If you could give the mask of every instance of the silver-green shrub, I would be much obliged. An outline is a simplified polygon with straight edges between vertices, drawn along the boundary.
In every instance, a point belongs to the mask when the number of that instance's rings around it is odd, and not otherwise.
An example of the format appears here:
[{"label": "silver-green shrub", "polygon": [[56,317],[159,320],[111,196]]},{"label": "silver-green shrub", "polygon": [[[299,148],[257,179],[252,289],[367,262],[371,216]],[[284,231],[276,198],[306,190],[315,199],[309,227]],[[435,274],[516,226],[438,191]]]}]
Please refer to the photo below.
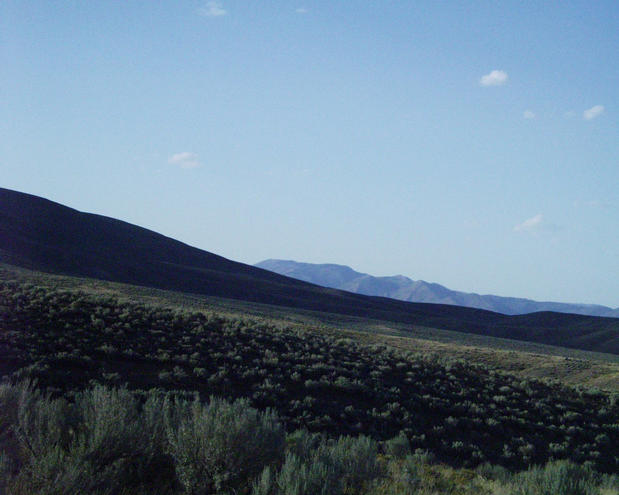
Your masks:
[{"label": "silver-green shrub", "polygon": [[249,486],[254,478],[259,475],[265,466],[274,465],[280,462],[284,453],[285,433],[274,412],[268,411],[261,413],[249,407],[247,400],[241,400],[231,403],[212,397],[207,405],[196,400],[192,402],[176,401],[173,408],[168,407],[167,422],[167,429],[170,452],[175,462],[177,477],[187,493],[191,495],[203,495],[231,491],[243,486]]},{"label": "silver-green shrub", "polygon": [[600,493],[597,486],[596,474],[584,467],[568,461],[558,461],[549,463],[542,467],[534,467],[516,476],[514,480],[514,495],[592,495]]},{"label": "silver-green shrub", "polygon": [[289,450],[280,471],[275,474],[271,469],[265,469],[253,488],[253,495],[329,495],[362,494],[384,472],[378,460],[376,442],[366,437],[343,437],[330,441],[318,436],[302,431],[289,436]]},{"label": "silver-green shrub", "polygon": [[62,399],[51,400],[25,385],[19,385],[0,389],[0,402],[2,413],[2,451],[6,468],[5,489],[10,494],[34,494],[119,493],[127,489],[137,492],[148,486],[157,486],[162,495],[169,488],[163,480],[174,480],[173,467],[170,457],[166,463],[164,436],[155,432],[163,430],[162,418],[148,412],[161,410],[161,399],[149,398],[143,408],[127,389],[110,389],[100,386],[76,395],[74,402],[70,403]]},{"label": "silver-green shrub", "polygon": [[384,447],[385,453],[390,456],[400,459],[402,459],[411,454],[411,448],[410,443],[406,435],[402,431],[399,435],[385,442]]}]

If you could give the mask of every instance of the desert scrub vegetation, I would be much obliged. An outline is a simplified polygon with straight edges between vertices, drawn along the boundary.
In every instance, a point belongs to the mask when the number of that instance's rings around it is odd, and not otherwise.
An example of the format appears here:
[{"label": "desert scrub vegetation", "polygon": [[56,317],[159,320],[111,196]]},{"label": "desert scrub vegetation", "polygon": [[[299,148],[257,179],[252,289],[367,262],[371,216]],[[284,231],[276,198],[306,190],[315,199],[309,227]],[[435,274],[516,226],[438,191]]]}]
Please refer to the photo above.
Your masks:
[{"label": "desert scrub vegetation", "polygon": [[[289,433],[299,430],[323,434],[331,438],[365,436],[378,443],[397,437],[414,452],[420,449],[431,453],[438,462],[471,469],[488,462],[515,471],[552,461],[567,460],[589,469],[607,473],[619,472],[619,403],[618,396],[593,389],[565,387],[556,383],[524,379],[460,360],[431,360],[420,354],[376,345],[364,345],[351,340],[290,327],[212,313],[179,311],[155,306],[123,302],[115,298],[55,290],[11,282],[0,282],[0,375],[13,382],[28,379],[36,381],[38,388],[52,397],[78,402],[82,392],[102,384],[111,387],[126,385],[126,389],[145,397],[154,389],[183,398],[198,397],[204,402],[213,395],[233,402],[242,398],[248,407],[276,412],[283,429]],[[309,471],[322,468],[320,462],[306,460],[298,454],[289,460]],[[179,445],[191,445],[191,439],[189,422],[174,441]],[[278,475],[273,471],[265,475],[265,486]],[[190,463],[186,468],[188,478],[192,478]]]},{"label": "desert scrub vegetation", "polygon": [[111,388],[101,385],[76,393],[72,399],[54,398],[24,383],[0,385],[0,494],[14,495],[63,494],[176,494],[199,495],[216,494],[275,495],[429,495],[433,494],[492,495],[598,495],[618,493],[619,484],[617,478],[565,461],[557,461],[514,474],[503,468],[486,464],[475,471],[451,468],[434,463],[433,456],[425,451],[412,451],[404,435],[380,443],[365,436],[329,438],[322,434],[300,430],[287,434],[274,411],[259,412],[242,399],[232,402],[212,397],[208,402],[155,390],[135,394],[124,388]]}]

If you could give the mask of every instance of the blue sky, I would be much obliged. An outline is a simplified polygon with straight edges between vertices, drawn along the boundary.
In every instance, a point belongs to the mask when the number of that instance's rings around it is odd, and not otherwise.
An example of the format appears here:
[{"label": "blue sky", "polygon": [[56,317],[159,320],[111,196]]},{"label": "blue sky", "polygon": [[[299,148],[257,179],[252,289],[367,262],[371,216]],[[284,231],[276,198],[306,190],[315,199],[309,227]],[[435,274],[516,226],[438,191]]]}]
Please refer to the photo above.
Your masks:
[{"label": "blue sky", "polygon": [[550,300],[619,305],[619,4],[615,1],[581,2],[400,2],[322,1],[28,2],[5,0],[0,5],[0,186],[43,196],[73,207],[126,220],[235,260],[252,264],[266,258],[342,263],[375,275],[401,274],[467,291]]}]

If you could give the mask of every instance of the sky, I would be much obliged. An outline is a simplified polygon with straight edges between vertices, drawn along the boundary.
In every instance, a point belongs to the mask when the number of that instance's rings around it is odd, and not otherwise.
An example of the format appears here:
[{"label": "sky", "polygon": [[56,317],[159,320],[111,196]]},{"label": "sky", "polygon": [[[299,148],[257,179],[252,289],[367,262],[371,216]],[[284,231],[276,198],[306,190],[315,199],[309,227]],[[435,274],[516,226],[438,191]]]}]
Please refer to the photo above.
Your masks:
[{"label": "sky", "polygon": [[82,1],[36,2],[4,0],[0,4],[0,186],[42,196],[77,209],[122,219],[234,260],[252,264],[267,258],[343,264],[377,276],[401,274],[463,291],[555,301],[619,305],[619,1],[371,1]]}]

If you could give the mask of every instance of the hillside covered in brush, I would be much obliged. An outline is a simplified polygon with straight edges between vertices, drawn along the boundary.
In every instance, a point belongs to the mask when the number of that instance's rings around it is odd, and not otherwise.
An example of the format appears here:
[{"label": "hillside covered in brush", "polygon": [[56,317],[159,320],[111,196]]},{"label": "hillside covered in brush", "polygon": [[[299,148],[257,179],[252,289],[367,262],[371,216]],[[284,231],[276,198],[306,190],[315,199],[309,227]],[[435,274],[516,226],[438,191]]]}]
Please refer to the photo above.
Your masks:
[{"label": "hillside covered in brush", "polygon": [[619,461],[615,447],[619,442],[619,404],[616,396],[595,390],[569,388],[557,384],[519,378],[464,361],[430,361],[412,352],[402,352],[383,346],[367,346],[336,335],[201,312],[186,312],[119,301],[114,298],[65,292],[6,282],[0,284],[0,374],[13,381],[30,379],[57,395],[70,394],[98,383],[113,385],[127,384],[132,390],[161,389],[184,395],[197,393],[204,398],[214,395],[230,399],[246,398],[258,410],[275,409],[288,432],[302,428],[332,436],[364,434],[379,441],[403,434],[413,449],[427,449],[440,460],[456,466],[476,466],[488,461],[514,470],[556,459],[572,460],[604,472],[617,472]]},{"label": "hillside covered in brush", "polygon": [[13,265],[47,272],[95,278],[163,289],[263,303],[287,307],[371,318],[442,329],[556,345],[580,349],[619,354],[619,319],[555,313],[538,313],[515,316],[509,316],[482,310],[449,305],[413,303],[381,297],[374,297],[321,287],[227,259],[140,227],[115,219],[81,212],[39,197],[0,188],[0,261]]}]

